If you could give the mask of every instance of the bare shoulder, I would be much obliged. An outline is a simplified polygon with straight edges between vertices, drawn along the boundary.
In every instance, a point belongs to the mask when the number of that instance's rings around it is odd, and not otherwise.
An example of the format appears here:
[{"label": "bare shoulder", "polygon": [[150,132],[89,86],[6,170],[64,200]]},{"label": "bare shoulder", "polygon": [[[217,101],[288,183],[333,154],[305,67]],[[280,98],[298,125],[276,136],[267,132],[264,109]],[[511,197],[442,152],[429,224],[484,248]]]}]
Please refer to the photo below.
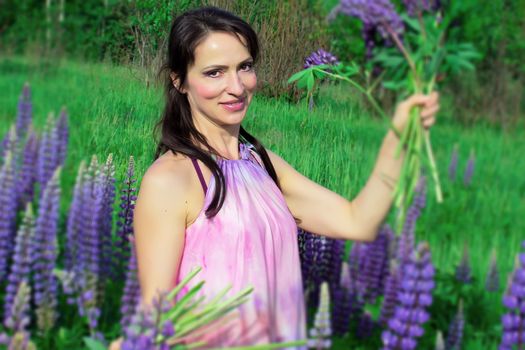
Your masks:
[{"label": "bare shoulder", "polygon": [[190,161],[185,155],[175,155],[171,152],[167,152],[156,160],[147,170],[142,179],[137,202],[141,202],[148,205],[173,208],[169,211],[177,210],[181,215],[183,210],[185,215],[185,207],[187,203],[188,187],[188,172]]}]

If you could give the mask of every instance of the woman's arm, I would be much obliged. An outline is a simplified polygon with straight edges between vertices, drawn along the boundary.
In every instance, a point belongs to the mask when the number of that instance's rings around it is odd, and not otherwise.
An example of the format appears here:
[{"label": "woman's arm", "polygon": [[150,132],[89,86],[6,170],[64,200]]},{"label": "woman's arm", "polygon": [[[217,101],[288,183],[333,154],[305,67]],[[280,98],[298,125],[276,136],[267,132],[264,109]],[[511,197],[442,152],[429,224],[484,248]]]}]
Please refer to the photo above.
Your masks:
[{"label": "woman's arm", "polygon": [[[366,184],[354,200],[350,201],[303,176],[276,154],[270,151],[268,153],[276,170],[287,205],[294,216],[302,220],[299,227],[307,231],[334,238],[367,241],[375,240],[378,227],[383,221],[391,206],[393,200],[392,196],[396,181],[399,177],[403,158],[403,153],[397,160],[394,155],[395,149],[399,140],[393,132],[389,131],[384,138],[373,170]],[[435,115],[439,108],[437,92],[429,96],[419,95],[414,95],[398,105],[393,120],[394,127],[401,132],[407,123],[410,109],[416,106],[422,106],[421,114],[422,122],[425,128],[432,126],[435,120]]]},{"label": "woman's arm", "polygon": [[173,288],[181,259],[184,243],[186,216],[186,197],[187,187],[184,182],[184,173],[181,161],[160,161],[150,167],[143,178],[138,196],[134,213],[134,230],[136,245],[138,271],[141,293],[141,303],[147,307],[151,305],[154,297],[156,297],[159,291],[169,291]]}]

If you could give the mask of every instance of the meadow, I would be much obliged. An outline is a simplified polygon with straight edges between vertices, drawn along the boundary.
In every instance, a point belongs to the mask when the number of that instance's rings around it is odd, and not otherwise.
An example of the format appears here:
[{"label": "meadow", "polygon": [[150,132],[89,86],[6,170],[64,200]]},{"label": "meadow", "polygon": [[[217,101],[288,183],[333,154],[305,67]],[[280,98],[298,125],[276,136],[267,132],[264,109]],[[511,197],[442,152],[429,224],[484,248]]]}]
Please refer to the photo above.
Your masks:
[{"label": "meadow", "polygon": [[[429,243],[437,273],[437,281],[428,329],[433,330],[420,347],[426,349],[432,346],[436,328],[444,331],[455,313],[459,299],[463,299],[466,318],[463,349],[495,349],[501,338],[502,297],[507,277],[513,268],[515,258],[525,237],[525,179],[522,174],[525,169],[523,125],[506,131],[483,123],[466,127],[455,121],[462,110],[452,110],[448,97],[444,95],[437,125],[432,128],[432,141],[444,192],[444,203],[437,204],[432,191],[428,191],[429,198],[416,227],[416,240]],[[28,81],[31,87],[35,129],[42,130],[49,111],[57,114],[63,105],[69,113],[70,136],[67,156],[62,172],[61,222],[62,228],[70,204],[78,166],[82,160],[88,161],[95,154],[101,161],[113,153],[117,181],[123,180],[129,157],[134,156],[138,181],[153,159],[155,147],[152,131],[163,107],[162,90],[154,85],[146,86],[142,83],[140,70],[106,64],[89,64],[65,60],[49,61],[14,56],[0,58],[0,135],[4,135],[15,121],[17,104],[24,83]],[[372,169],[379,147],[388,127],[386,121],[380,120],[353,90],[342,84],[324,84],[321,89],[313,111],[309,111],[304,101],[297,105],[281,100],[255,96],[243,125],[268,148],[280,155],[302,174],[348,199],[352,199],[363,186]],[[489,293],[483,290],[492,250],[496,250],[501,286],[497,293]],[[467,286],[454,280],[455,271],[467,246],[474,281]],[[358,341],[349,337],[334,340],[334,348],[377,349],[377,340]],[[458,172],[455,181],[448,177],[448,168],[454,145],[459,149]],[[464,184],[463,175],[469,154],[475,154],[475,168],[470,184]],[[346,242],[347,253],[352,242]],[[371,312],[377,312],[372,305]]]}]

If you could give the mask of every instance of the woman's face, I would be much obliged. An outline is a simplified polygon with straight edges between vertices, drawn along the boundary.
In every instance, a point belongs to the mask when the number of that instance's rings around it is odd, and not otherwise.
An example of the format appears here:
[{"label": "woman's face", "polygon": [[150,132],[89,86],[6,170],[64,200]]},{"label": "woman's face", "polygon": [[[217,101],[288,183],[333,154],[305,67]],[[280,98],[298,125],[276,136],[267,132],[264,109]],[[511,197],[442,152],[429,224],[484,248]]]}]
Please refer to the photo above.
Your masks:
[{"label": "woman's face", "polygon": [[188,68],[187,79],[181,91],[186,93],[192,110],[193,118],[205,118],[217,125],[224,126],[240,124],[244,117],[253,95],[256,86],[257,80],[253,65],[253,60],[247,48],[236,35],[224,32],[212,32],[195,48],[195,63]]}]

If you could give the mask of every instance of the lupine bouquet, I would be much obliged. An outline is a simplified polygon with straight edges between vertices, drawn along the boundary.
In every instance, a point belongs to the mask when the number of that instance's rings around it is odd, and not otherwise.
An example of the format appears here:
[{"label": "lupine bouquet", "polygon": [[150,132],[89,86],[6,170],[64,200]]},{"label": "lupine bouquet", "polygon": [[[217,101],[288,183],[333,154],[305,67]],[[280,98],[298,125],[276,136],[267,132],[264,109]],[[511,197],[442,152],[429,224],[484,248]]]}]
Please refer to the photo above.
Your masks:
[{"label": "lupine bouquet", "polygon": [[[367,97],[373,107],[381,116],[386,117],[385,113],[373,97],[373,91],[381,81],[383,88],[396,90],[402,97],[418,93],[429,94],[436,88],[437,81],[447,74],[457,72],[463,69],[474,69],[472,61],[480,57],[471,44],[449,41],[445,41],[447,30],[456,11],[453,4],[449,13],[443,16],[438,2],[405,1],[406,12],[399,14],[389,0],[368,1],[358,0],[341,0],[330,14],[330,19],[340,14],[358,18],[363,24],[363,31],[366,42],[368,63],[366,68],[359,67],[355,62],[349,64],[329,62],[311,66],[291,76],[288,83],[297,82],[299,88],[306,88],[309,94],[315,88],[316,80],[330,78],[347,82]],[[442,202],[441,187],[430,141],[429,132],[422,127],[419,116],[419,110],[415,107],[410,113],[409,122],[401,133],[392,125],[391,127],[400,140],[396,153],[397,158],[402,150],[406,152],[400,177],[394,191],[394,202],[399,214],[397,228],[398,234],[402,229],[404,218],[413,199],[415,189],[423,167],[433,180],[437,201]]]}]

